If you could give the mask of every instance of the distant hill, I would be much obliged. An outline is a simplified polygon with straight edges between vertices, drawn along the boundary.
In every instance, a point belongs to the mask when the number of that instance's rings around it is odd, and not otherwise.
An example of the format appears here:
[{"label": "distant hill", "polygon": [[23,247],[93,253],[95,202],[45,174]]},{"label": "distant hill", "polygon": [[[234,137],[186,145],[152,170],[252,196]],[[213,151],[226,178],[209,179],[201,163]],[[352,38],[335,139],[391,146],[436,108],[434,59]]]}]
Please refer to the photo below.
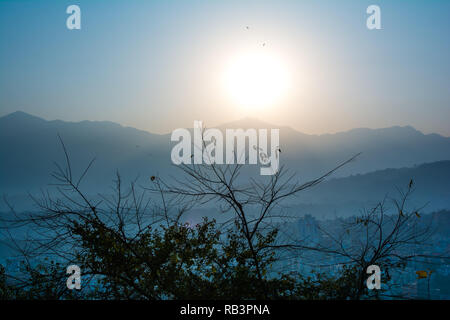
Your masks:
[{"label": "distant hill", "polygon": [[[170,134],[159,135],[109,122],[85,121],[79,122],[49,121],[21,112],[16,112],[0,118],[0,148],[1,152],[0,181],[1,192],[11,195],[22,195],[29,191],[33,192],[46,186],[51,180],[49,173],[54,169],[53,161],[63,161],[63,154],[57,138],[58,133],[63,138],[73,163],[74,171],[80,172],[94,156],[96,161],[84,184],[88,192],[97,192],[108,189],[117,169],[125,179],[133,179],[139,175],[144,178],[156,174],[164,176],[178,174],[170,159],[170,152],[173,145],[170,141]],[[315,135],[304,134],[287,127],[278,127],[249,118],[226,124],[220,128],[280,128],[281,163],[291,170],[297,172],[300,179],[310,179],[334,167],[358,152],[363,152],[359,158],[338,171],[334,176],[340,177],[391,168],[411,167],[418,164],[450,159],[450,139],[436,134],[425,135],[411,127],[395,127],[380,129],[355,129],[335,134]],[[354,184],[362,188],[358,177],[349,177],[343,190],[349,193]],[[372,173],[380,178],[385,175],[386,185],[390,184],[391,173]],[[440,171],[432,171],[429,179],[440,179]],[[337,200],[332,191],[328,191],[330,201]],[[374,182],[367,187],[372,187],[380,182]],[[330,190],[335,182],[329,182]]]},{"label": "distant hill", "polygon": [[64,155],[58,139],[58,134],[62,137],[71,158],[74,171],[80,173],[92,158],[97,158],[92,171],[87,178],[85,187],[101,187],[108,188],[117,169],[123,176],[133,180],[139,174],[148,175],[155,172],[155,163],[160,164],[167,163],[171,159],[166,157],[170,149],[170,141],[163,136],[142,131],[110,122],[83,121],[81,122],[47,121],[22,112],[16,112],[0,118],[0,147],[2,164],[0,170],[0,187],[2,191],[14,194],[43,187],[51,181],[50,172],[54,170],[54,161],[60,162],[64,160]]},{"label": "distant hill", "polygon": [[[346,217],[358,215],[365,209],[369,210],[378,203],[384,200],[386,201],[386,208],[392,208],[392,199],[399,199],[399,190],[405,191],[413,178],[414,183],[413,191],[408,202],[408,209],[421,209],[420,212],[427,213],[450,209],[450,161],[439,161],[408,168],[388,169],[341,178],[333,178],[325,181],[312,188],[300,192],[297,197],[291,198],[283,202],[282,210],[290,215],[303,216],[309,214],[320,219],[333,219],[337,217]],[[201,221],[202,217],[217,212],[212,208],[195,209],[187,214],[186,220],[195,223]],[[213,217],[220,220],[220,214]]]},{"label": "distant hill", "polygon": [[304,191],[299,197],[294,208],[302,208],[300,211],[318,216],[346,216],[353,215],[363,208],[367,209],[386,198],[387,200],[400,197],[399,190],[405,191],[412,178],[414,182],[414,189],[409,202],[410,206],[418,208],[423,207],[425,212],[430,212],[450,208],[450,161],[440,161],[438,162],[424,164],[410,168],[390,169],[381,170],[365,174],[358,174],[343,178],[336,178],[326,181],[311,189]]}]

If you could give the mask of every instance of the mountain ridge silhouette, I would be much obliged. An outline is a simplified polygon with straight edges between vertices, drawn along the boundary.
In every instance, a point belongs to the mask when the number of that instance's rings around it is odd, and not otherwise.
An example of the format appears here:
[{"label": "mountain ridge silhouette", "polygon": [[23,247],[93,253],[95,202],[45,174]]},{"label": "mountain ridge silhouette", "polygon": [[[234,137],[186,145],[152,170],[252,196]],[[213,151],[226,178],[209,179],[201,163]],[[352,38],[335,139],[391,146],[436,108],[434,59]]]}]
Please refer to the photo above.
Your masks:
[{"label": "mountain ridge silhouette", "polygon": [[[19,111],[0,117],[0,145],[2,164],[0,168],[0,188],[6,193],[14,194],[39,189],[51,182],[50,175],[54,168],[54,161],[63,162],[64,158],[58,138],[58,134],[63,139],[73,163],[74,170],[82,171],[92,158],[96,158],[94,165],[86,179],[87,186],[94,190],[100,186],[109,187],[117,170],[125,177],[133,180],[137,176],[144,177],[157,174],[163,176],[178,174],[171,162],[170,153],[175,143],[170,141],[170,134],[156,134],[107,121],[91,121],[69,122],[58,120],[47,120]],[[300,180],[308,180],[326,172],[357,153],[362,152],[357,160],[340,169],[334,176],[341,177],[390,168],[410,167],[418,164],[450,159],[450,139],[436,134],[424,134],[410,126],[381,128],[381,129],[358,128],[339,133],[319,135],[310,135],[299,132],[289,127],[280,127],[281,164],[298,175]],[[263,126],[275,126],[250,117],[223,125],[232,128],[246,125]],[[249,173],[258,175],[259,166],[247,166]]]}]

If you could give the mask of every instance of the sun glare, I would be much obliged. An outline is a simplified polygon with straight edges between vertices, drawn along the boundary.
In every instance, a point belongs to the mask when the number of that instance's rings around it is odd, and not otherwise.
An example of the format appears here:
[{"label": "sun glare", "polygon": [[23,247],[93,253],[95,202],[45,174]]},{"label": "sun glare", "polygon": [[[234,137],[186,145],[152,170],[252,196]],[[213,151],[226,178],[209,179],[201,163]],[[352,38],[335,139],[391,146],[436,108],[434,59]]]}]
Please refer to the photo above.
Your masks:
[{"label": "sun glare", "polygon": [[285,94],[289,87],[289,76],[282,59],[264,52],[250,52],[236,56],[231,59],[224,72],[224,87],[233,102],[246,109],[254,110],[270,106],[280,101]]}]

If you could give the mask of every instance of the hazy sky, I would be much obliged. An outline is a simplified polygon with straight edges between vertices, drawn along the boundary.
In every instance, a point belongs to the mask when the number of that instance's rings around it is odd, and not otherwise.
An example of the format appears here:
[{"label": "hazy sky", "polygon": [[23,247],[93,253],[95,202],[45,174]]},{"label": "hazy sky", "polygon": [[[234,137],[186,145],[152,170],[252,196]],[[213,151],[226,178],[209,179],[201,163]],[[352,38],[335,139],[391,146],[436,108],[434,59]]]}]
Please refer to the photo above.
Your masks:
[{"label": "hazy sky", "polygon": [[[16,1],[0,0],[0,116],[19,109],[47,119],[60,119],[69,121],[90,120],[108,120],[154,132],[168,132],[177,127],[192,127],[194,120],[202,120],[210,127],[249,116],[280,125],[287,125],[306,133],[321,133],[341,131],[357,127],[385,127],[395,125],[411,125],[427,133],[433,131],[450,137],[450,1],[382,1],[378,0],[332,1],[243,1],[162,1],[102,1],[98,0],[80,1]],[[290,73],[290,86],[273,105],[250,111],[233,101],[221,82],[223,73],[231,58],[249,50],[268,53],[276,57]],[[81,30],[67,30],[66,25],[66,7],[75,3],[81,7]],[[366,25],[366,8],[372,4],[380,5],[382,30],[367,30]]]}]

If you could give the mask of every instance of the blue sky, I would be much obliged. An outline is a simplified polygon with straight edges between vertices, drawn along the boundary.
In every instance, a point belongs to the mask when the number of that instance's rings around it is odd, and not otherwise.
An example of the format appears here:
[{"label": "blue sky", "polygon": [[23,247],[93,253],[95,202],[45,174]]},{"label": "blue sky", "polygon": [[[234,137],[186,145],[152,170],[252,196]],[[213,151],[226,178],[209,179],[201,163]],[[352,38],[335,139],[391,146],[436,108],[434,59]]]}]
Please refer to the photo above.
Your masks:
[{"label": "blue sky", "polygon": [[[450,137],[450,36],[450,1],[363,1],[282,1],[161,1],[114,0],[64,1],[18,1],[0,0],[0,116],[19,109],[47,119],[60,119],[69,121],[90,120],[108,120],[154,132],[168,132],[175,128],[192,126],[193,120],[203,120],[209,127],[248,116],[281,125],[287,125],[305,133],[323,133],[341,131],[357,127],[385,127],[395,125],[411,125],[427,133],[433,131]],[[245,111],[228,99],[218,80],[229,56],[250,47],[261,50],[260,43],[267,43],[267,49],[279,53],[292,75],[292,85],[287,94],[274,105],[263,110]],[[381,7],[382,30],[369,31],[366,27],[366,7],[374,3]],[[82,15],[82,30],[67,30],[65,9],[72,4],[80,5]]]}]

